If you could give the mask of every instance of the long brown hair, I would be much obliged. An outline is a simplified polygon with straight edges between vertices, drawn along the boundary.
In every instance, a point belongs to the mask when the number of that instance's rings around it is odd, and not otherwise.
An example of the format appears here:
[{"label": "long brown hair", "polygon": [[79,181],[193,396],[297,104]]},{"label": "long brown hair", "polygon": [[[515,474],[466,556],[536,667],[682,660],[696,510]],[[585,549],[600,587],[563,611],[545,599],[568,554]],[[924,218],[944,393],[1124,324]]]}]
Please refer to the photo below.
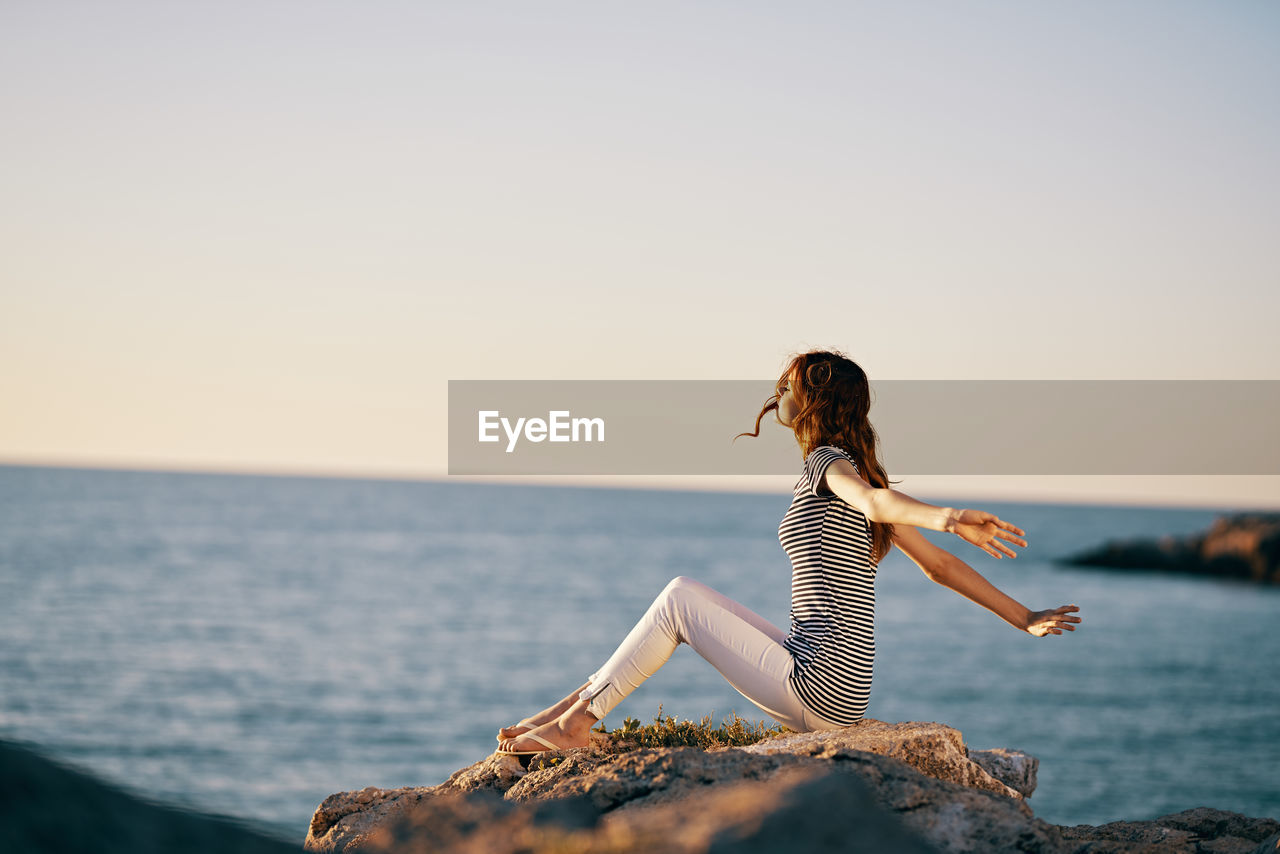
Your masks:
[{"label": "long brown hair", "polygon": [[[741,436],[758,437],[761,419],[768,413],[776,410],[785,388],[789,387],[797,408],[791,427],[804,457],[821,445],[832,445],[846,451],[855,462],[860,475],[874,487],[887,488],[891,482],[877,456],[878,436],[868,418],[871,403],[869,382],[865,373],[857,364],[838,351],[817,350],[793,355],[777,383],[774,395],[768,399],[755,421],[754,432],[737,434],[734,440]],[[894,525],[872,521],[871,525],[872,541],[872,563],[877,564],[890,548]]]}]

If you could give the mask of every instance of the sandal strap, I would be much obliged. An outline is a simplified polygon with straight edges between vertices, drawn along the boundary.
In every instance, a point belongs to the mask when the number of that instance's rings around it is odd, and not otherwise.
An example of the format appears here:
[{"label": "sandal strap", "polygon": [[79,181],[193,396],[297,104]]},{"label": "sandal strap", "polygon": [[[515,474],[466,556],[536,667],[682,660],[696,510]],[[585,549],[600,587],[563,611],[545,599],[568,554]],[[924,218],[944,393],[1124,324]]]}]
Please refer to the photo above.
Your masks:
[{"label": "sandal strap", "polygon": [[558,751],[565,749],[560,746],[555,744],[548,740],[531,731],[516,737],[519,738],[529,738],[539,742],[551,750]]}]

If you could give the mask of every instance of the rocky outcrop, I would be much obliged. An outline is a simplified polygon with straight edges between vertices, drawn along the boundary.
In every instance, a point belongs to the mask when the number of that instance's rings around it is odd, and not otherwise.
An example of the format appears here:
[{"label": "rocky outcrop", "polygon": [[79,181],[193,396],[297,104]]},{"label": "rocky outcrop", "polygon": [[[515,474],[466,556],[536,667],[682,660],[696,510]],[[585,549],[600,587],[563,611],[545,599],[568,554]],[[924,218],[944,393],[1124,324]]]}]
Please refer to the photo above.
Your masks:
[{"label": "rocky outcrop", "polygon": [[743,752],[773,755],[784,753],[834,759],[858,752],[868,752],[895,758],[931,777],[1014,798],[1030,796],[1036,786],[1035,773],[1039,761],[1018,751],[1000,750],[1003,761],[997,763],[994,751],[981,752],[981,762],[966,750],[959,731],[941,724],[908,722],[891,724],[871,719],[866,719],[834,733],[809,732],[779,736],[742,748]]},{"label": "rocky outcrop", "polygon": [[1063,838],[1070,843],[1084,843],[1073,849],[1081,854],[1102,854],[1108,852],[1215,852],[1222,854],[1271,854],[1280,850],[1280,822],[1269,819],[1250,818],[1236,813],[1206,808],[1196,808],[1149,821],[1131,822],[1120,821],[1098,826],[1061,827]]},{"label": "rocky outcrop", "polygon": [[171,854],[178,852],[206,854],[287,854],[298,851],[296,844],[282,841],[252,830],[234,819],[148,802],[81,771],[44,756],[24,745],[0,740],[0,852],[94,852],[101,854]]},{"label": "rocky outcrop", "polygon": [[[786,768],[765,779],[742,779],[686,793],[685,798],[619,809],[602,815],[587,794],[517,803],[486,790],[444,794],[400,814],[362,841],[357,850],[382,854],[413,852],[449,852],[453,854],[640,854],[691,854],[695,852],[755,852],[841,850],[855,840],[864,850],[928,854],[937,850],[906,829],[899,820],[876,807],[870,789],[855,776],[797,767]],[[834,821],[815,813],[815,805],[839,805]]]},{"label": "rocky outcrop", "polygon": [[1169,536],[1154,540],[1132,540],[1108,542],[1099,547],[1061,559],[1064,564],[1127,569],[1142,569],[1203,574],[1280,584],[1280,513],[1246,513],[1219,518],[1207,532],[1183,538]]},{"label": "rocky outcrop", "polygon": [[704,750],[688,747],[619,750],[602,744],[531,761],[525,769],[516,758],[495,754],[459,771],[439,786],[341,793],[328,798],[316,812],[304,847],[312,851],[418,852],[563,854],[567,852],[668,852],[678,854],[855,848],[868,851],[1241,852],[1263,851],[1280,823],[1205,809],[1145,822],[1062,828],[1036,818],[1024,800],[1035,790],[1036,758],[1011,750],[968,751],[958,731],[939,723],[888,723],[866,720],[842,730],[776,736],[746,747]]},{"label": "rocky outcrop", "polygon": [[1021,752],[998,748],[984,751],[969,751],[969,758],[993,777],[1010,787],[1025,797],[1030,797],[1036,787],[1039,762],[1037,758]]},{"label": "rocky outcrop", "polygon": [[[1022,803],[1023,793],[998,779],[1001,768],[993,764],[996,776],[969,757],[959,732],[940,723],[886,723],[868,719],[841,730],[776,736],[746,747],[705,750],[686,747],[619,751],[606,745],[567,752],[559,757],[537,757],[525,770],[517,759],[495,754],[459,771],[439,786],[387,790],[368,789],[331,796],[316,810],[305,846],[312,851],[340,851],[386,845],[395,819],[449,794],[487,791],[515,804],[556,800],[579,803],[599,817],[608,816],[610,832],[627,839],[640,838],[643,824],[624,818],[645,809],[698,810],[708,822],[706,808],[689,805],[699,797],[740,783],[767,782],[774,792],[784,779],[794,786],[831,786],[848,790],[870,783],[876,794],[859,821],[876,820],[877,826],[894,827],[894,810],[913,813],[914,824],[950,825],[958,803],[970,803],[974,815],[991,812],[991,825],[1012,819],[1022,833],[1030,812]],[[1011,782],[1028,794],[1034,789],[1034,758],[1006,750]],[[819,784],[810,776],[826,774],[837,769],[844,777]],[[740,803],[754,798],[748,785],[730,800]],[[422,827],[421,819],[410,819],[412,826]],[[806,771],[810,777],[786,775]]]}]

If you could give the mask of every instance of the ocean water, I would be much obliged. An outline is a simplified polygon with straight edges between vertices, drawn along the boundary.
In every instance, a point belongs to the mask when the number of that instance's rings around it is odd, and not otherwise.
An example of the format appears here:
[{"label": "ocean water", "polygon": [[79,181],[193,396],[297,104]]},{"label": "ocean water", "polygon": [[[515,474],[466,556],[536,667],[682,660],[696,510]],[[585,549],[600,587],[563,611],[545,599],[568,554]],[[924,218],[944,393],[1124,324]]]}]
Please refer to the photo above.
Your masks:
[{"label": "ocean water", "polygon": [[[0,467],[0,738],[25,741],[143,796],[236,816],[290,840],[301,841],[313,809],[330,793],[350,789],[433,784],[495,749],[494,733],[576,688],[602,663],[671,577],[692,575],[786,626],[790,569],[776,533],[791,496],[11,467]],[[1015,598],[1036,609],[1078,603],[1085,621],[1076,633],[1036,640],[926,578],[896,550],[880,564],[877,585],[877,659],[869,717],[885,720],[935,720],[957,727],[972,748],[1011,747],[1040,757],[1039,789],[1028,803],[1040,818],[1063,825],[1149,818],[1198,805],[1280,819],[1280,590],[1241,583],[1060,567],[1050,559],[1111,538],[1188,533],[1204,529],[1220,511],[976,502],[952,497],[943,503],[991,509],[1028,531],[1029,546],[1017,560],[995,560],[949,536],[931,534]],[[612,713],[605,725],[657,714],[765,717],[686,646]]]}]

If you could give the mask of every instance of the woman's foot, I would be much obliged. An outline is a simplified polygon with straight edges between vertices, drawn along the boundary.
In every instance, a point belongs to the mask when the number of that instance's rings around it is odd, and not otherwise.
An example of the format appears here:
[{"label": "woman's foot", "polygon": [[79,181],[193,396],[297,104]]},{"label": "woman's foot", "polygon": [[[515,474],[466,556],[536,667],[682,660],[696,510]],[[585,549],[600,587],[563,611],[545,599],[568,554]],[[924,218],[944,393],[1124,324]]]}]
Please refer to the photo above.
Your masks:
[{"label": "woman's foot", "polygon": [[591,685],[588,681],[576,691],[568,695],[557,703],[526,719],[519,724],[504,727],[500,729],[497,738],[501,742],[509,740],[534,728],[555,720],[578,701],[578,695]]},{"label": "woman's foot", "polygon": [[586,710],[587,701],[578,701],[558,717],[502,742],[500,752],[550,751],[552,748],[537,739],[529,737],[529,733],[553,743],[558,749],[569,749],[587,747],[590,743],[590,731],[600,720]]}]

